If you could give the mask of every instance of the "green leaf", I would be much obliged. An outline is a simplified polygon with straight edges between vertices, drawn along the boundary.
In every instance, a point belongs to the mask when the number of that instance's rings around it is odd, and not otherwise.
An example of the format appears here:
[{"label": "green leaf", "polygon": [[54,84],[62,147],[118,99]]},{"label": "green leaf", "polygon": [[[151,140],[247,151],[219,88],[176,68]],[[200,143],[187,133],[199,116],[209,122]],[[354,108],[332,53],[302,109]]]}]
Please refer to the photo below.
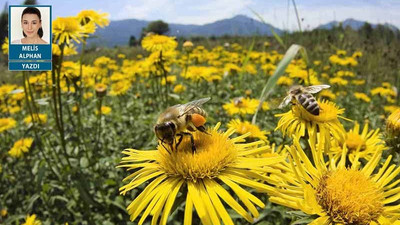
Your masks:
[{"label": "green leaf", "polygon": [[80,160],[80,166],[83,168],[87,168],[89,164],[89,162],[87,158],[86,157],[82,157]]},{"label": "green leaf", "polygon": [[[277,81],[284,73],[287,67],[290,63],[295,57],[300,50],[304,49],[305,52],[305,48],[301,46],[296,44],[294,44],[290,46],[290,47],[286,52],[283,58],[279,63],[274,73],[268,80],[262,91],[260,98],[260,103],[256,112],[253,117],[252,122],[254,125],[255,123],[258,112],[262,106],[263,103],[272,92],[274,87],[275,86]],[[306,53],[302,53],[305,54],[306,57]]]},{"label": "green leaf", "polygon": [[18,224],[20,223],[16,223],[20,220],[21,220],[25,219],[26,215],[25,216],[23,215],[13,215],[15,216],[11,216],[4,221],[4,224]]},{"label": "green leaf", "polygon": [[297,220],[290,224],[292,225],[307,224],[311,223],[314,219],[310,218],[304,218]]},{"label": "green leaf", "polygon": [[108,178],[105,182],[106,185],[112,186],[116,185],[116,184],[115,180],[109,179]]},{"label": "green leaf", "polygon": [[28,204],[27,211],[31,211],[33,207],[33,205],[36,201],[37,200],[41,197],[40,196],[39,194],[34,194],[34,196],[33,194],[29,200],[28,199]]}]

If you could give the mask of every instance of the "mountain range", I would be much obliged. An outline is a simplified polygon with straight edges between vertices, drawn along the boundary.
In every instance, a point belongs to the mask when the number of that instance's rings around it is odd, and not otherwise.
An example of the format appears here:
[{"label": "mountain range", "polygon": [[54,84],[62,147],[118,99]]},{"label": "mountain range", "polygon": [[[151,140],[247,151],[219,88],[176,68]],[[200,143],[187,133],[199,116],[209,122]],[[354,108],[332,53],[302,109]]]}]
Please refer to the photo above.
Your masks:
[{"label": "mountain range", "polygon": [[[261,22],[243,15],[238,15],[231,18],[215,21],[215,22],[202,25],[189,25],[170,23],[168,35],[175,36],[182,36],[186,37],[195,36],[210,36],[237,35],[241,36],[262,35],[272,35],[272,28],[278,35],[284,32],[284,31],[270,24]],[[125,20],[111,21],[109,25],[102,29],[98,29],[95,34],[96,38],[89,40],[89,45],[96,44],[110,47],[127,45],[132,35],[139,39],[142,29],[146,27],[151,21],[140,20],[136,19],[127,19]],[[362,27],[365,22],[352,19],[348,19],[341,22],[344,27],[349,26],[356,30]],[[318,26],[317,29],[330,29],[339,25],[340,22],[336,21],[331,22]],[[387,23],[383,25],[390,27],[391,29],[398,30],[394,25],[388,24]],[[377,24],[371,24],[374,28]]]},{"label": "mountain range", "polygon": [[[343,21],[342,22],[334,21],[318,26],[316,29],[331,29],[334,27],[339,26],[340,22],[341,23],[343,27],[350,27],[354,30],[357,30],[361,28],[366,22],[353,19],[350,18]],[[382,25],[389,28],[394,31],[396,31],[399,29],[394,25],[387,23],[382,24]],[[372,29],[373,28],[376,28],[378,24],[371,24]]]}]

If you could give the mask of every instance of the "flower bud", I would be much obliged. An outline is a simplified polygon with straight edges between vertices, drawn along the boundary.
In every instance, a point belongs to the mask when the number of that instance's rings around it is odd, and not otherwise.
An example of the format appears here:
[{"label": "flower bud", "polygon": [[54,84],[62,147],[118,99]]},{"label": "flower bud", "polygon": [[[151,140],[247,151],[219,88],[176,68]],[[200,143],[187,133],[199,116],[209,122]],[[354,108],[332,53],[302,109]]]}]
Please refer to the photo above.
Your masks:
[{"label": "flower bud", "polygon": [[101,83],[97,83],[96,85],[95,83],[95,87],[96,95],[97,97],[101,98],[105,96],[107,91],[107,86],[105,84]]}]

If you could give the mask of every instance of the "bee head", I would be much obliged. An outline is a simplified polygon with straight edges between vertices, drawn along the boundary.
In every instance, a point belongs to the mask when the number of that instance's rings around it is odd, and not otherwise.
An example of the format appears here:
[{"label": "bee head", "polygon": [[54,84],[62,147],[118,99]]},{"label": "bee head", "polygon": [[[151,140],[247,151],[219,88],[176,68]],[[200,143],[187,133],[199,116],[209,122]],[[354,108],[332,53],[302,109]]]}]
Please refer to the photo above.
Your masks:
[{"label": "bee head", "polygon": [[158,139],[162,141],[164,143],[171,144],[169,145],[173,144],[176,132],[176,126],[173,122],[169,121],[167,122],[166,122],[158,124],[154,127],[155,133]]}]

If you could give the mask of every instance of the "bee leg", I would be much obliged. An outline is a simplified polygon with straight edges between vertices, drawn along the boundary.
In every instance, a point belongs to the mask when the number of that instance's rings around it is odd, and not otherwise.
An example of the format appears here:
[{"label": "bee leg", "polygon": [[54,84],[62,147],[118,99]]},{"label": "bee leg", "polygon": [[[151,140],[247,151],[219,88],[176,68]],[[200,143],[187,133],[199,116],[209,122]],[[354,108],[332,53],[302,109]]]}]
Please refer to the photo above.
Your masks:
[{"label": "bee leg", "polygon": [[179,145],[182,141],[183,139],[183,135],[179,133],[180,134],[176,134],[176,136],[179,136],[179,139],[175,146],[176,149],[176,151]]},{"label": "bee leg", "polygon": [[199,130],[201,132],[202,132],[209,135],[211,134],[207,132],[205,127],[202,125],[203,126],[196,127],[198,131]]},{"label": "bee leg", "polygon": [[195,143],[194,142],[194,138],[192,134],[188,132],[182,132],[182,134],[187,135],[189,135],[191,140],[192,148],[192,149],[193,154],[196,150]]},{"label": "bee leg", "polygon": [[[170,150],[167,148],[166,149],[166,145],[165,147],[163,143],[165,142],[161,141],[161,145],[167,152],[171,154]],[[171,147],[172,149],[172,146]]]}]

